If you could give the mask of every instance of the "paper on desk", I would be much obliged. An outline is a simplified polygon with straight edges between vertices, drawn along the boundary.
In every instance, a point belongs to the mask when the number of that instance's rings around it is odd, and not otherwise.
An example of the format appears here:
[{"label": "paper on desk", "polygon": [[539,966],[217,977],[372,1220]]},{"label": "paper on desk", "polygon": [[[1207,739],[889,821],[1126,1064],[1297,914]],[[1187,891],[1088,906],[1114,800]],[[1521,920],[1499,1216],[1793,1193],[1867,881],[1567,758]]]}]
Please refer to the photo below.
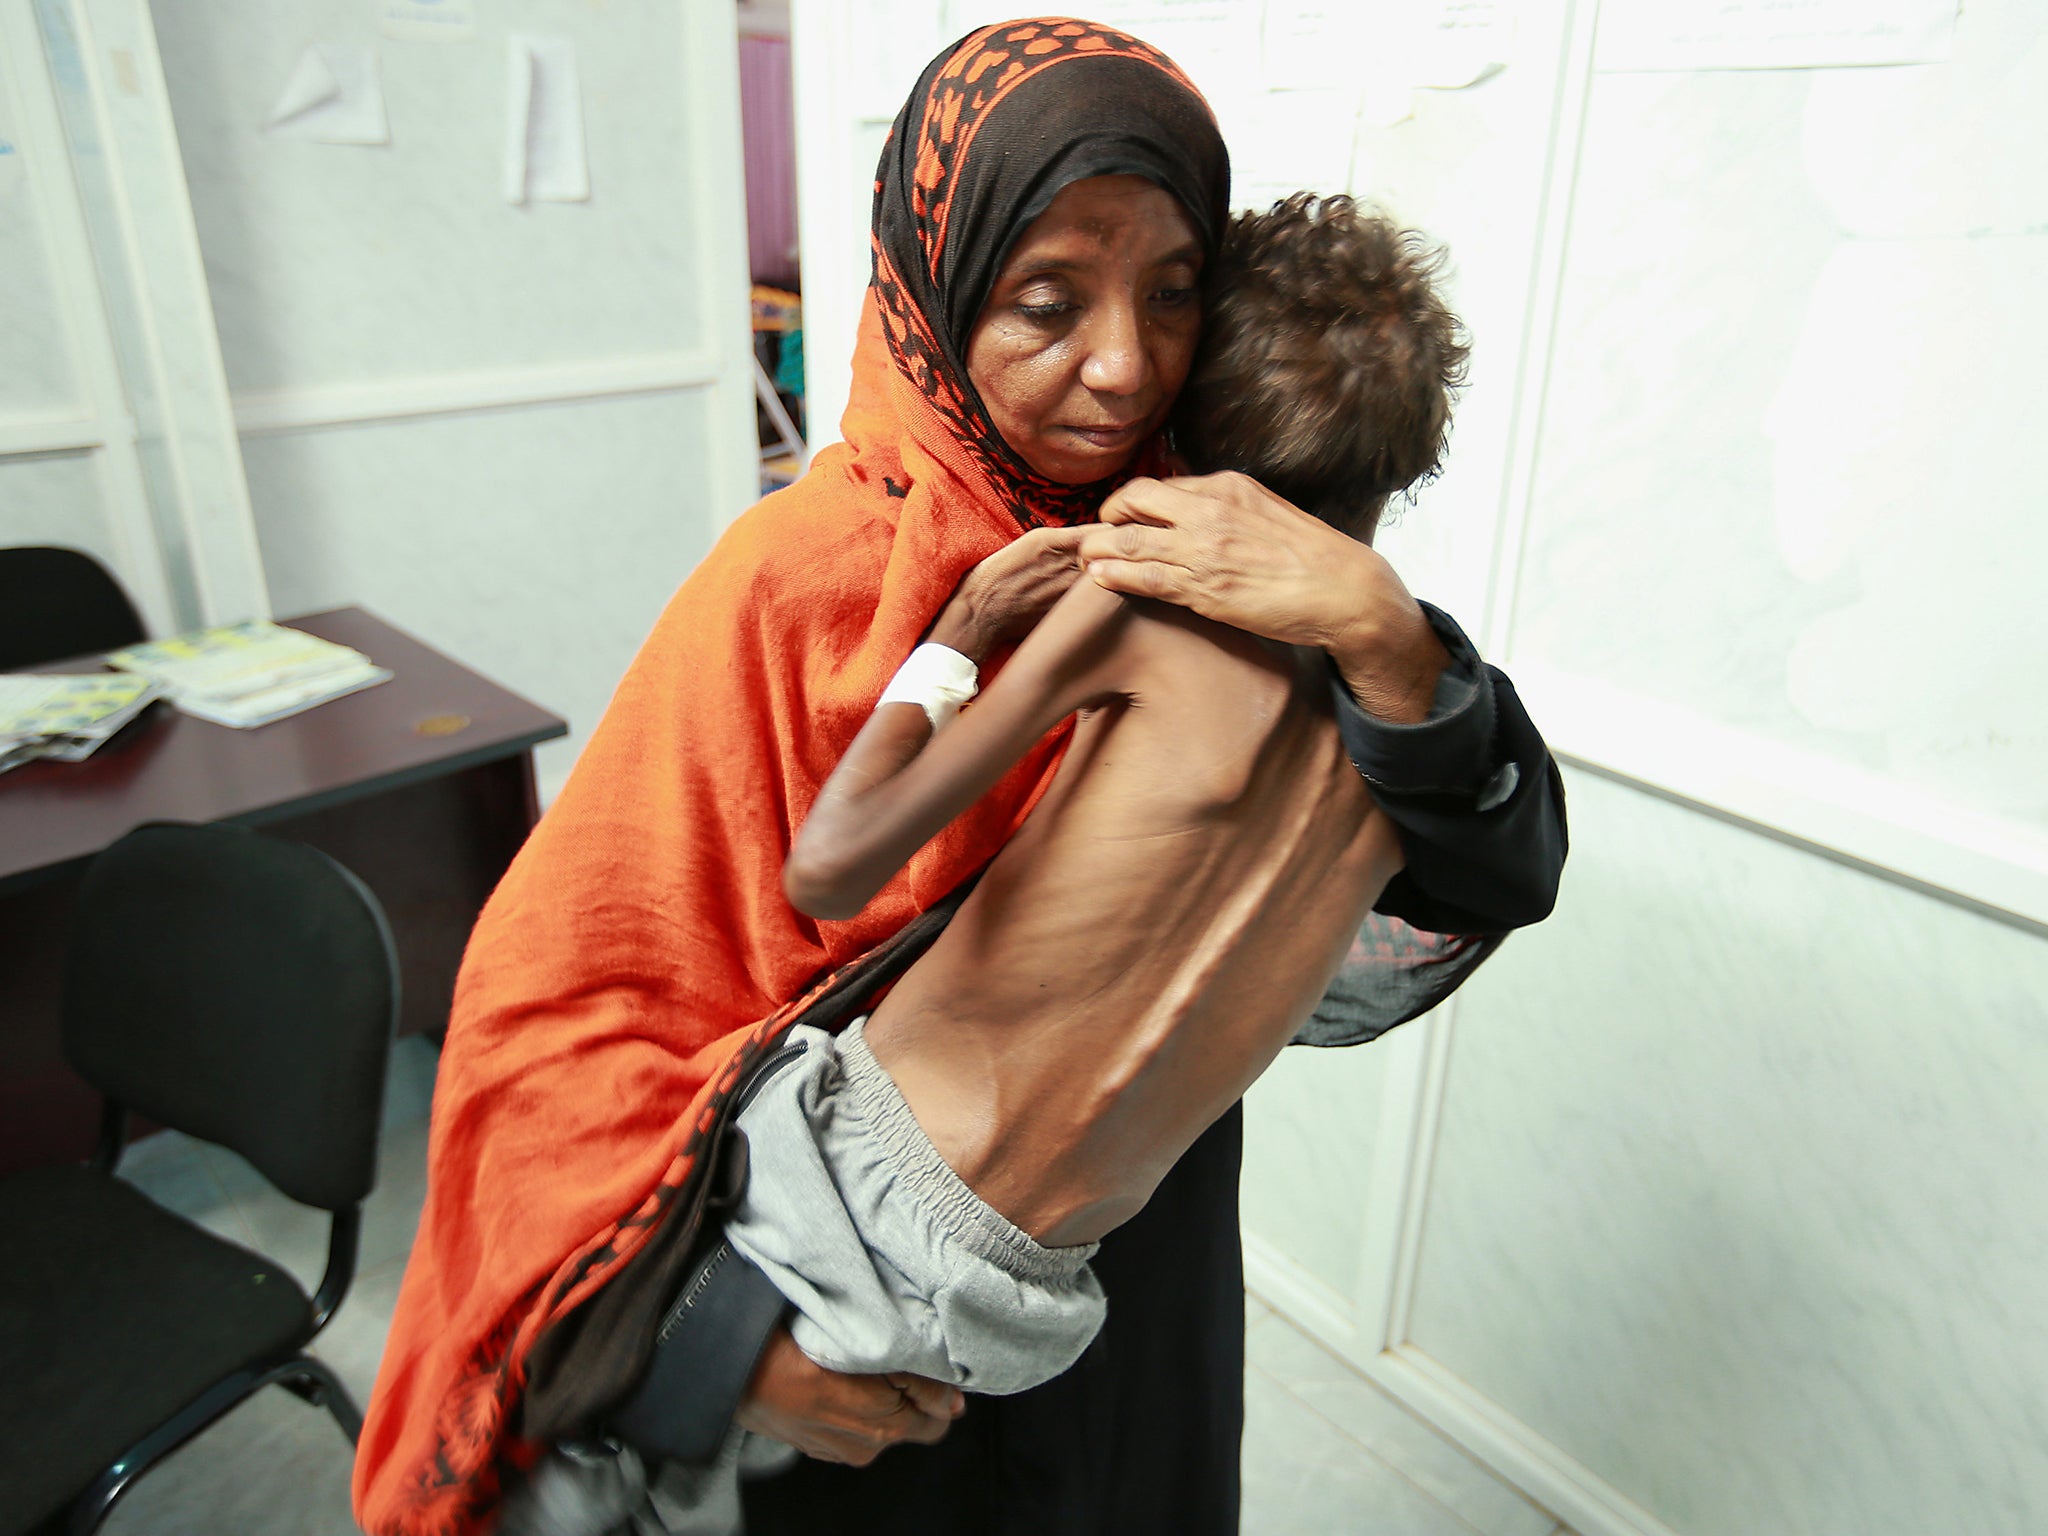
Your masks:
[{"label": "paper on desk", "polygon": [[111,734],[163,691],[146,678],[119,673],[86,673],[55,675],[22,674],[0,675],[0,737],[24,737],[66,735],[103,737]]},{"label": "paper on desk", "polygon": [[567,37],[515,34],[508,39],[508,108],[504,166],[504,195],[514,205],[535,201],[584,202],[591,196],[576,58],[573,44]]},{"label": "paper on desk", "polygon": [[140,674],[162,685],[180,711],[217,723],[242,728],[260,725],[388,679],[392,675],[351,648],[265,621],[248,621],[125,648],[105,657],[111,665]]},{"label": "paper on desk", "polygon": [[1958,7],[1957,0],[1605,0],[1600,11],[1594,67],[1606,72],[1726,70],[1886,65],[1935,62],[1948,58]]},{"label": "paper on desk", "polygon": [[264,725],[391,679],[391,671],[363,662],[297,681],[286,681],[232,698],[180,695],[174,700],[182,712],[217,724],[242,729]]},{"label": "paper on desk", "polygon": [[370,45],[315,43],[305,49],[265,122],[268,131],[274,135],[342,145],[381,145],[389,142],[388,122],[375,52]]},{"label": "paper on desk", "polygon": [[72,762],[83,760],[163,693],[161,686],[146,678],[118,673],[56,675],[0,674],[0,772],[43,757]]}]

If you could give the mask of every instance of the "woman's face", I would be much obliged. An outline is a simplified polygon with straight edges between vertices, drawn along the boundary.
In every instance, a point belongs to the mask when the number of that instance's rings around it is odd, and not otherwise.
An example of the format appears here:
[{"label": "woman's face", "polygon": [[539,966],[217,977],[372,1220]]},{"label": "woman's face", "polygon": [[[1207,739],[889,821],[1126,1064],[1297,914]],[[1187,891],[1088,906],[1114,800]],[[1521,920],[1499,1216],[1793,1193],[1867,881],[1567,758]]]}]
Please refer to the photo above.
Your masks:
[{"label": "woman's face", "polygon": [[1032,468],[1055,482],[1084,485],[1123,470],[1161,424],[1188,374],[1200,326],[1199,277],[1202,260],[1200,236],[1175,196],[1141,176],[1117,175],[1084,179],[1065,187],[1013,245],[969,334],[967,370],[1003,439]]}]

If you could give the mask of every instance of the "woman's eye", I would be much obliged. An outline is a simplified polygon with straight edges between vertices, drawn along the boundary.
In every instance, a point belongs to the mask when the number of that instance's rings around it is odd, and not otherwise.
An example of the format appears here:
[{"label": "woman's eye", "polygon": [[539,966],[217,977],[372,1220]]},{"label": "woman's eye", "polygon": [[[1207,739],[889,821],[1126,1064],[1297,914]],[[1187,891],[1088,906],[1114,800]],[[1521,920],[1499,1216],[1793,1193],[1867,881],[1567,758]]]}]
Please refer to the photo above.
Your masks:
[{"label": "woman's eye", "polygon": [[1159,289],[1154,296],[1155,302],[1167,307],[1177,307],[1193,300],[1198,292],[1194,287]]},{"label": "woman's eye", "polygon": [[1048,321],[1056,319],[1063,315],[1073,307],[1068,301],[1047,301],[1038,303],[1025,303],[1017,305],[1017,312],[1028,319],[1035,321]]}]

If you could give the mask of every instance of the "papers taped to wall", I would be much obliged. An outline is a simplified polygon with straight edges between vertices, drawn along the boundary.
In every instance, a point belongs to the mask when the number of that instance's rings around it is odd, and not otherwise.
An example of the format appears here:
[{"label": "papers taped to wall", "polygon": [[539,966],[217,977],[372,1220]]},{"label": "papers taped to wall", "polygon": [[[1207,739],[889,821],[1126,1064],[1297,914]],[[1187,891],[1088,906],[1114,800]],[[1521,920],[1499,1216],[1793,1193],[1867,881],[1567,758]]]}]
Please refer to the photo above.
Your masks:
[{"label": "papers taped to wall", "polygon": [[[1463,89],[1489,78],[1509,63],[1515,44],[1515,13],[1505,0],[1268,0],[1262,31],[1263,80],[1269,90],[1356,88],[1369,98],[1405,97],[1413,88]],[[1374,111],[1368,120],[1399,120]]]},{"label": "papers taped to wall", "polygon": [[468,41],[477,35],[472,0],[380,0],[379,30],[384,37],[408,41]]},{"label": "papers taped to wall", "polygon": [[1354,145],[1353,123],[1360,103],[1356,92],[1290,91],[1225,98],[1216,103],[1219,120],[1232,151],[1232,201],[1235,208],[1263,211],[1281,198],[1305,190],[1325,195],[1345,191],[1350,187]]},{"label": "papers taped to wall", "polygon": [[375,50],[369,45],[318,43],[307,46],[268,115],[265,126],[271,134],[339,145],[381,145],[389,143],[388,121]]},{"label": "papers taped to wall", "polygon": [[515,34],[508,41],[508,111],[503,173],[505,200],[517,206],[531,201],[580,202],[590,198],[590,183],[576,52],[572,40],[562,37]]},{"label": "papers taped to wall", "polygon": [[1938,62],[1949,57],[1959,0],[1607,0],[1600,12],[1593,67],[1602,72],[1639,72],[1875,66]]},{"label": "papers taped to wall", "polygon": [[115,667],[139,674],[158,685],[181,712],[235,729],[260,726],[388,680],[392,674],[353,649],[266,621],[253,621],[201,631],[110,653],[105,659]]}]

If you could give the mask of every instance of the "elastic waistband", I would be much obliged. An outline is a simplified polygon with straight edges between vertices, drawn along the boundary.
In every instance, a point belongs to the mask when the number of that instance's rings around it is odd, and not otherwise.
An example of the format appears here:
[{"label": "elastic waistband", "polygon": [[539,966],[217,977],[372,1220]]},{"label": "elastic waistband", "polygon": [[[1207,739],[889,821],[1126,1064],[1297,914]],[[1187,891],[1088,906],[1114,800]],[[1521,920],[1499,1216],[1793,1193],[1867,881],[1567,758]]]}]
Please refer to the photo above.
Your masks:
[{"label": "elastic waistband", "polygon": [[1042,1245],[975,1194],[935,1149],[894,1082],[865,1044],[863,1016],[845,1028],[835,1041],[844,1084],[839,1103],[883,1152],[909,1193],[938,1227],[980,1257],[1019,1279],[1056,1283],[1073,1281],[1100,1247],[1094,1243],[1056,1248]]}]

